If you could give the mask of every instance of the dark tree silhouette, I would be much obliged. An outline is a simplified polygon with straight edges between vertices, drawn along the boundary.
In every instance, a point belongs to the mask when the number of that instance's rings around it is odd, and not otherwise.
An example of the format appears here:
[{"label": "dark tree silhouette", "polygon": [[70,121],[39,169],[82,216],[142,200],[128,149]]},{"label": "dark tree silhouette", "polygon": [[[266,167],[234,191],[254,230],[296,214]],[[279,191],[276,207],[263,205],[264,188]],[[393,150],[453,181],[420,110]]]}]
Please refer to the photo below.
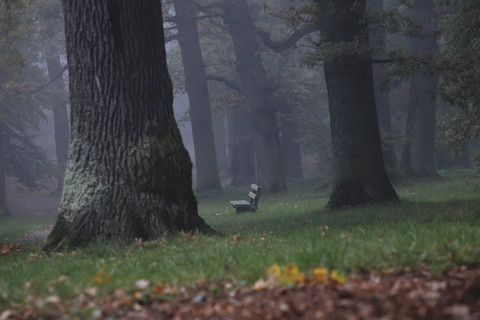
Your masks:
[{"label": "dark tree silhouette", "polygon": [[[435,166],[435,146],[437,98],[439,79],[439,74],[432,73],[424,71],[417,71],[412,75],[410,85],[409,105],[407,117],[406,132],[407,141],[404,147],[402,157],[402,169],[407,176],[411,178],[435,178],[439,176]],[[439,51],[435,36],[437,21],[435,9],[435,2],[432,0],[415,0],[413,3],[413,17],[415,22],[422,26],[422,38],[412,38],[411,43],[412,53],[422,55],[437,54]]]},{"label": "dark tree silhouette", "polygon": [[162,20],[161,2],[153,0],[136,1],[126,0],[63,0],[70,87],[71,113],[71,133],[69,157],[59,216],[45,246],[45,250],[52,250],[83,245],[93,240],[131,242],[136,238],[147,240],[163,237],[178,230],[213,232],[197,214],[197,204],[191,185],[191,163],[174,118],[172,106],[173,95],[171,81],[167,71]]},{"label": "dark tree silhouette", "polygon": [[176,16],[174,21],[176,22],[178,32],[176,36],[180,46],[185,76],[185,88],[189,98],[189,111],[193,137],[195,156],[195,163],[197,175],[197,190],[218,190],[222,188],[220,182],[216,150],[214,139],[209,92],[200,45],[196,15],[196,7],[192,1],[179,0],[174,2]]},{"label": "dark tree silhouette", "polygon": [[[336,178],[328,205],[331,209],[373,201],[395,200],[397,196],[386,174],[382,154],[380,137],[375,102],[375,97],[371,61],[371,57],[367,54],[359,54],[357,50],[345,50],[344,52],[325,58],[324,67],[328,93],[333,153],[336,163]],[[365,17],[366,9],[365,0],[318,0],[319,10],[323,15],[320,21],[322,40],[333,46],[348,48],[354,43],[356,47],[368,46],[368,28]]]}]

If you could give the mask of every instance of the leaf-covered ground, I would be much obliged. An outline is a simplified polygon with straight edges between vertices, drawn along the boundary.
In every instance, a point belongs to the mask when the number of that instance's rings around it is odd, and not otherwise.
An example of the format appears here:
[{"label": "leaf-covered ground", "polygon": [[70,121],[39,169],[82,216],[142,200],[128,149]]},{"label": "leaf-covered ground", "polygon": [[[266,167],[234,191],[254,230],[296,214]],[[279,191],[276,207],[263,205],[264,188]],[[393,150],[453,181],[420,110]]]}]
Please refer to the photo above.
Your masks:
[{"label": "leaf-covered ground", "polygon": [[253,287],[234,288],[229,282],[213,289],[217,285],[210,283],[200,283],[195,292],[169,287],[153,286],[146,280],[137,281],[135,290],[128,292],[118,289],[107,298],[97,299],[94,292],[85,292],[72,301],[62,301],[54,295],[43,299],[35,296],[27,297],[23,306],[14,310],[6,310],[0,313],[0,320],[15,319],[168,319],[466,319],[480,319],[480,269],[472,269],[465,267],[456,267],[441,275],[434,275],[426,270],[414,272],[409,270],[389,271],[348,276],[344,284],[333,281],[323,282],[307,281],[288,288],[281,285],[269,285]]}]

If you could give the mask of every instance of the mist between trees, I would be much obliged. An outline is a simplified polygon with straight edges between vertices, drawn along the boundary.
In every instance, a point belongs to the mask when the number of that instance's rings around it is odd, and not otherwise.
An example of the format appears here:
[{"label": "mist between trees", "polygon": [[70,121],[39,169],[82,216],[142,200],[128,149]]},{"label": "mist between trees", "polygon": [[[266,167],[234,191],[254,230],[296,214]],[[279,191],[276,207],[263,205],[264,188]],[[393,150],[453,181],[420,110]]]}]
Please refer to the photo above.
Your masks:
[{"label": "mist between trees", "polygon": [[[153,239],[181,230],[212,231],[197,214],[197,204],[193,191],[199,194],[214,194],[235,186],[246,190],[252,182],[262,186],[266,193],[286,192],[288,186],[306,180],[333,187],[328,207],[335,209],[375,201],[393,201],[398,198],[391,183],[439,177],[438,168],[473,167],[478,149],[480,73],[478,65],[480,31],[477,27],[480,8],[478,1],[391,0],[295,1],[200,0],[144,1],[8,0],[0,2],[0,215],[36,214],[60,204],[59,217],[48,243],[48,249],[81,244],[92,239],[131,241],[135,238]],[[29,209],[22,198],[27,197],[36,204]],[[40,209],[39,199],[51,199]]]}]

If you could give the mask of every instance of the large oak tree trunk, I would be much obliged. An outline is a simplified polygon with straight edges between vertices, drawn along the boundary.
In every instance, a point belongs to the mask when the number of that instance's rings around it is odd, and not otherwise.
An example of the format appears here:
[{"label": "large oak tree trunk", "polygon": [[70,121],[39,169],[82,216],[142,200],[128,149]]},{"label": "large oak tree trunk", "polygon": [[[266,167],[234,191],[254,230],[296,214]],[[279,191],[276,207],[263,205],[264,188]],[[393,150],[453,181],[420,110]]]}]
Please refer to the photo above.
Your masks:
[{"label": "large oak tree trunk", "polygon": [[[324,63],[325,76],[328,94],[333,149],[333,153],[336,164],[336,178],[328,205],[332,209],[374,201],[381,201],[398,199],[385,171],[383,160],[375,102],[375,97],[371,62],[369,57],[347,52],[342,55],[329,58]],[[326,1],[334,8],[335,13],[323,20],[321,25],[323,38],[333,44],[340,44],[359,40],[365,45],[368,40],[368,30],[363,18],[365,13],[365,1],[351,0],[342,1]]]},{"label": "large oak tree trunk", "polygon": [[[439,74],[429,74],[420,71],[412,74],[406,129],[406,135],[407,141],[404,147],[402,157],[402,169],[407,176],[411,178],[434,178],[439,176],[435,166],[435,143],[436,121],[436,104],[439,80]],[[416,38],[411,40],[413,54],[433,54],[438,53],[438,46],[436,42],[435,35],[437,23],[437,19],[435,11],[435,4],[433,0],[415,0],[413,4],[414,14],[414,21],[423,26],[423,37],[419,39]]]},{"label": "large oak tree trunk", "polygon": [[245,0],[225,0],[224,22],[228,27],[234,47],[236,59],[236,65],[246,100],[248,113],[252,124],[253,132],[253,141],[257,172],[257,183],[269,192],[274,192],[286,190],[286,180],[283,157],[280,145],[277,118],[278,107],[273,100],[272,96],[274,89],[267,77],[261,58],[255,28]]},{"label": "large oak tree trunk", "polygon": [[185,88],[189,96],[190,116],[194,145],[195,157],[195,161],[197,172],[197,190],[217,190],[222,188],[220,182],[213,131],[210,101],[207,81],[200,46],[196,14],[196,6],[190,1],[180,0],[174,2],[178,29],[178,41],[180,46],[185,76]]},{"label": "large oak tree trunk", "polygon": [[197,214],[197,203],[192,190],[191,170],[192,166],[174,118],[172,104],[173,100],[172,85],[167,71],[163,32],[161,2],[153,0],[136,1],[124,0],[63,0],[64,9],[71,102],[71,133],[69,157],[59,216],[53,230],[47,239],[46,250],[54,250],[69,246],[83,245],[93,240],[131,242],[136,238],[147,240],[163,237],[176,231],[212,231]]},{"label": "large oak tree trunk", "polygon": [[54,127],[55,133],[54,131],[57,165],[57,188],[56,192],[60,193],[62,192],[63,184],[68,156],[69,130],[67,106],[67,95],[64,88],[63,77],[59,74],[62,68],[60,60],[60,56],[56,53],[54,49],[50,48],[47,52],[47,65],[50,81],[53,81],[53,85],[55,85],[57,94],[53,103],[52,108]]}]

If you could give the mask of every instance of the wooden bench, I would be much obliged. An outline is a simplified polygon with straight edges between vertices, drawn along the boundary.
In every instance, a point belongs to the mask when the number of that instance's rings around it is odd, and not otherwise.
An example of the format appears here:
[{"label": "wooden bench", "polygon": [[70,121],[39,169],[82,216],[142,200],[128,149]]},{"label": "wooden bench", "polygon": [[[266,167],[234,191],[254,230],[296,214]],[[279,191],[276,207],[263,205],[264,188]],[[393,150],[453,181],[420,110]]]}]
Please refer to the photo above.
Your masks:
[{"label": "wooden bench", "polygon": [[250,201],[242,200],[230,201],[230,202],[235,209],[237,214],[240,213],[244,212],[249,211],[255,212],[258,208],[258,204],[260,197],[262,188],[254,184],[251,185],[251,190],[249,193]]}]

